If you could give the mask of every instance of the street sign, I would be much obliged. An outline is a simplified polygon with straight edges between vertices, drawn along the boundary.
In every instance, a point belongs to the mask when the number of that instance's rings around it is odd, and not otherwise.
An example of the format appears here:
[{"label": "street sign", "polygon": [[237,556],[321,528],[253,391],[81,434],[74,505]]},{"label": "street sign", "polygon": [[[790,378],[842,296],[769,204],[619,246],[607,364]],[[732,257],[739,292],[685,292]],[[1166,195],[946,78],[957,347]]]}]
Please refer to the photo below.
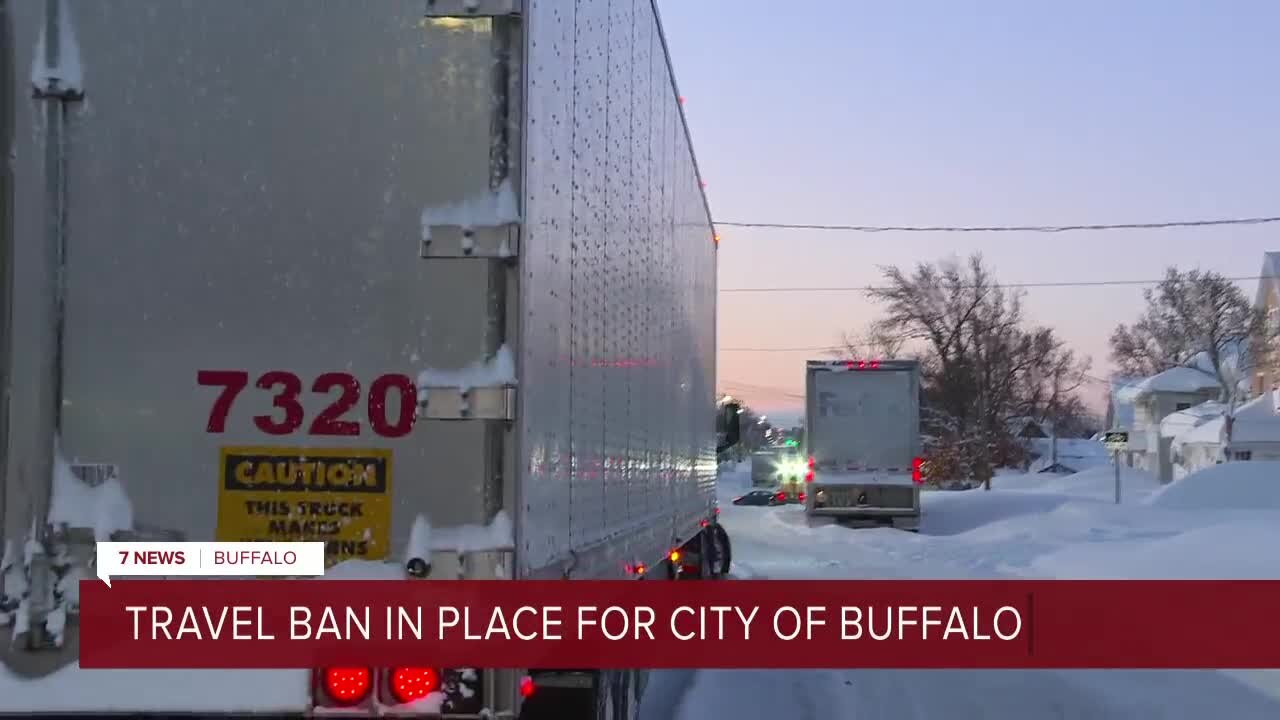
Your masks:
[{"label": "street sign", "polygon": [[1103,444],[1108,451],[1116,452],[1123,451],[1127,448],[1129,441],[1129,433],[1126,431],[1109,431],[1104,433],[1103,440]]}]

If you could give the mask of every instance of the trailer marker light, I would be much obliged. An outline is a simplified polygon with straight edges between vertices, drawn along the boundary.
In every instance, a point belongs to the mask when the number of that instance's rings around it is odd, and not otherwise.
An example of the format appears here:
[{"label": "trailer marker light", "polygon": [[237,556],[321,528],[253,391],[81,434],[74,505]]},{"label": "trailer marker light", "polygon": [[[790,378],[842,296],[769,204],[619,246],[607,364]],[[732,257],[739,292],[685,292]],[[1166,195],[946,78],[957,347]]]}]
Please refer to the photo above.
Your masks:
[{"label": "trailer marker light", "polygon": [[519,685],[519,691],[522,698],[528,698],[532,696],[536,690],[536,686],[534,681],[530,676],[525,676],[521,678]]},{"label": "trailer marker light", "polygon": [[349,704],[357,703],[367,695],[371,688],[371,672],[366,668],[327,668],[324,675],[325,690],[329,696],[340,703]]},{"label": "trailer marker light", "polygon": [[872,361],[871,362],[871,369],[879,369],[880,365],[880,361],[878,360],[874,360]]},{"label": "trailer marker light", "polygon": [[437,690],[440,686],[439,674],[432,668],[396,668],[393,672],[391,682],[391,690],[396,699],[403,704],[410,704],[426,697]]},{"label": "trailer marker light", "polygon": [[704,528],[708,527],[710,523],[707,519],[703,519],[701,520],[700,521],[700,527]]},{"label": "trailer marker light", "polygon": [[815,478],[815,473],[813,470],[809,470],[805,476],[805,482],[810,483],[814,482]]},{"label": "trailer marker light", "polygon": [[635,571],[637,575],[643,576],[646,572],[647,568],[646,568],[645,564],[641,563],[635,567]]},{"label": "trailer marker light", "polygon": [[912,461],[912,480],[917,484],[923,484],[923,458],[915,457]]},{"label": "trailer marker light", "polygon": [[669,555],[669,557],[672,563],[678,563],[682,554],[677,550],[672,550]]}]

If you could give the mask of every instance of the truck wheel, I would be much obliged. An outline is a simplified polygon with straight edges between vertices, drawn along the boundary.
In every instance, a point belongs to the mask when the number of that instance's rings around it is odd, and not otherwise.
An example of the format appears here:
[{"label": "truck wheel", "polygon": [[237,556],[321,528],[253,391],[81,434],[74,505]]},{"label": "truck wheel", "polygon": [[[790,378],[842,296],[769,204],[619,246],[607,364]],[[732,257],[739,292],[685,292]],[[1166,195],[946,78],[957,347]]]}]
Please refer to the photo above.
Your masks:
[{"label": "truck wheel", "polygon": [[731,543],[727,531],[718,523],[709,527],[709,545],[713,548],[712,559],[712,577],[723,578],[729,575],[731,568]]}]

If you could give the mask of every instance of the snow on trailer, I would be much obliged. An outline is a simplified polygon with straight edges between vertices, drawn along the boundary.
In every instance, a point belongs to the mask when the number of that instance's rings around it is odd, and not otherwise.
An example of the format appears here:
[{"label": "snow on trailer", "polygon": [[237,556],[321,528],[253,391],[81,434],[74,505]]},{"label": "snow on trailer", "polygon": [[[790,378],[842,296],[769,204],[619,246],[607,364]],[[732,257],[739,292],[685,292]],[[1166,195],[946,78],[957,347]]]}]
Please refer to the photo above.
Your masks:
[{"label": "snow on trailer", "polygon": [[[325,539],[335,570],[352,562],[383,563],[430,578],[638,578],[717,576],[713,547],[726,547],[715,523],[715,246],[713,230],[654,1],[566,3],[552,0],[386,0],[373,13],[362,3],[326,4],[300,22],[296,6],[243,0],[182,4],[158,0],[44,0],[6,5],[7,42],[38,91],[16,86],[9,100],[37,111],[13,113],[14,193],[4,241],[16,271],[4,289],[15,319],[3,346],[12,359],[7,476],[0,497],[0,529],[11,550],[1,615],[30,624],[25,649],[0,638],[5,666],[39,684],[66,678],[76,639],[74,616],[62,625],[57,579],[86,565],[96,539],[233,540]],[[483,671],[479,698],[452,696],[454,713],[513,713],[522,689],[515,673]],[[592,677],[592,693],[630,692],[634,676],[612,671]],[[55,437],[78,483],[68,486],[53,460]],[[93,509],[68,510],[62,498],[94,495]],[[379,695],[397,679],[384,668],[370,679]],[[130,522],[121,522],[120,490],[131,498]],[[664,559],[678,546],[686,564],[674,569]],[[299,709],[317,703],[318,678]]]}]

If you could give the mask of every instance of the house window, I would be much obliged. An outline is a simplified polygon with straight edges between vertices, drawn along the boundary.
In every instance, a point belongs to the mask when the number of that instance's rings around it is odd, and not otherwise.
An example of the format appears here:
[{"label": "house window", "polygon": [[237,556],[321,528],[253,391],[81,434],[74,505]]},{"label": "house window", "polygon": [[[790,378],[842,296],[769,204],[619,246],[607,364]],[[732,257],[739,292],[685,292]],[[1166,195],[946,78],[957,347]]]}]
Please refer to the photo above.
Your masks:
[{"label": "house window", "polygon": [[1237,451],[1233,453],[1234,460],[1239,461],[1251,461],[1252,455],[1252,451]]},{"label": "house window", "polygon": [[1175,412],[1178,412],[1192,408],[1192,404],[1188,402],[1183,402],[1175,404]]}]

